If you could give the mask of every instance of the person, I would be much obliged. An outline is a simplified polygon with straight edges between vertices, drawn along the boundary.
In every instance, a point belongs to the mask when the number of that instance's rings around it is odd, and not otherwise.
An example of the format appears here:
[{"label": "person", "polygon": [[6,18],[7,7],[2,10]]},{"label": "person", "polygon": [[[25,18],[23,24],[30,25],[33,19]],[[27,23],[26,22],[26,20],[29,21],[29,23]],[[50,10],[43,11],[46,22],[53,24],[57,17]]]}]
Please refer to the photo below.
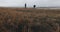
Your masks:
[{"label": "person", "polygon": [[36,8],[36,5],[32,6],[35,8]]},{"label": "person", "polygon": [[27,5],[25,2],[25,9]]}]

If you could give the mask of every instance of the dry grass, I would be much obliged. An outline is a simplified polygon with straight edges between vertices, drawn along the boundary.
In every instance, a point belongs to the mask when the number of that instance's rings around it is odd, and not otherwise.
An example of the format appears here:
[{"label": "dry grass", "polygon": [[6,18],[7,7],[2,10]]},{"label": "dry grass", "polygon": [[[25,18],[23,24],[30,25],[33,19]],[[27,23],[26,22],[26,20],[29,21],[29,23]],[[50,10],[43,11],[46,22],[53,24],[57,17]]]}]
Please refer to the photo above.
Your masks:
[{"label": "dry grass", "polygon": [[[26,8],[13,8],[15,9],[11,8],[0,8],[0,32],[28,32],[29,29],[29,32],[60,32],[60,9],[55,9],[57,10],[51,9],[40,9],[28,8],[24,9]],[[28,26],[28,30],[27,28]]]}]

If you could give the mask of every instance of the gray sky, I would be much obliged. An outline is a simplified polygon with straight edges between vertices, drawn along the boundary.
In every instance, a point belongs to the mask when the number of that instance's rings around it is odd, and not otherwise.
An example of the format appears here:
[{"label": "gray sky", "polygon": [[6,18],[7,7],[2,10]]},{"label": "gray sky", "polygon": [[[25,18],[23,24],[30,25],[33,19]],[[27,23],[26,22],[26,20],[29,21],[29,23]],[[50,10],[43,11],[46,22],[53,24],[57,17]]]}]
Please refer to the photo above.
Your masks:
[{"label": "gray sky", "polygon": [[32,7],[33,4],[34,6],[34,4],[38,6],[36,7],[47,7],[54,6],[52,7],[57,6],[57,7],[60,6],[60,0],[0,0],[0,6],[3,7],[24,7],[24,5],[26,2],[28,7]]}]

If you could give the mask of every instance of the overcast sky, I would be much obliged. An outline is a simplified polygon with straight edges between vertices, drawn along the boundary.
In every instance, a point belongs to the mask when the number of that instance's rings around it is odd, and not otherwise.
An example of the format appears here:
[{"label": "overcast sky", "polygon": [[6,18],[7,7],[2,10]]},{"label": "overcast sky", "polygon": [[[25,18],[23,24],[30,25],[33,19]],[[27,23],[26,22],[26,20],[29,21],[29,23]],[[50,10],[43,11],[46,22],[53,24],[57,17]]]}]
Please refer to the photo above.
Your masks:
[{"label": "overcast sky", "polygon": [[32,7],[33,4],[34,6],[34,4],[38,6],[36,7],[47,7],[54,6],[58,6],[56,7],[60,6],[60,0],[0,0],[0,6],[3,7],[24,7],[24,5],[26,2],[28,7]]}]

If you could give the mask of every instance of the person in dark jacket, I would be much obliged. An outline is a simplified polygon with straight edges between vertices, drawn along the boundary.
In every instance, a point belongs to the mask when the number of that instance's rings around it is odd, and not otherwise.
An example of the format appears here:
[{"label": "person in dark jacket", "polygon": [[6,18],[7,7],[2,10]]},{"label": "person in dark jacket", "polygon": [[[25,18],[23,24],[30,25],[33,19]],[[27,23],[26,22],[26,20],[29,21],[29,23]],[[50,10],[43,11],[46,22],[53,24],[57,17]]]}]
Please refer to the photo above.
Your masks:
[{"label": "person in dark jacket", "polygon": [[25,9],[27,5],[25,2]]},{"label": "person in dark jacket", "polygon": [[33,5],[34,8],[36,8],[36,5]]}]

